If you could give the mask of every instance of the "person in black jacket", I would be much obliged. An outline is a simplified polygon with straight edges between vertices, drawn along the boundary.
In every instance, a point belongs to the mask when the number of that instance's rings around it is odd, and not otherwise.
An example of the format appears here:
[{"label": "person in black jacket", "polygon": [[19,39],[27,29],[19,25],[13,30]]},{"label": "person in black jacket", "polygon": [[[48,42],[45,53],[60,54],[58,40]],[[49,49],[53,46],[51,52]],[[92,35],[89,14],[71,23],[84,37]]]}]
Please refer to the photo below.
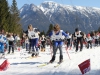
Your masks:
[{"label": "person in black jacket", "polygon": [[79,43],[80,45],[80,51],[82,51],[83,47],[83,45],[84,33],[82,32],[77,28],[76,27],[74,35],[76,38],[76,53],[78,50]]},{"label": "person in black jacket", "polygon": [[[14,53],[14,38],[12,34],[13,33],[9,33],[9,35],[7,37],[9,45],[8,55],[9,53],[10,55],[11,50],[12,50],[12,53]],[[12,48],[12,49],[11,49],[11,48]]]}]

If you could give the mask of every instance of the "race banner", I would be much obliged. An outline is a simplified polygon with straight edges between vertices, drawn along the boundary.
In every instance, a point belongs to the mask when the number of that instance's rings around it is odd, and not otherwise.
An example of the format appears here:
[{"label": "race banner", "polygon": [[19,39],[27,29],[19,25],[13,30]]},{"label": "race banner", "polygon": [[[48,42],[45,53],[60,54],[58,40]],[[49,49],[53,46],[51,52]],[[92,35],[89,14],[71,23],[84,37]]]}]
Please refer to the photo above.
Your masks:
[{"label": "race banner", "polygon": [[0,71],[3,71],[7,70],[10,64],[7,59],[0,65]]},{"label": "race banner", "polygon": [[78,65],[79,68],[82,74],[84,74],[90,71],[90,59],[86,60]]}]

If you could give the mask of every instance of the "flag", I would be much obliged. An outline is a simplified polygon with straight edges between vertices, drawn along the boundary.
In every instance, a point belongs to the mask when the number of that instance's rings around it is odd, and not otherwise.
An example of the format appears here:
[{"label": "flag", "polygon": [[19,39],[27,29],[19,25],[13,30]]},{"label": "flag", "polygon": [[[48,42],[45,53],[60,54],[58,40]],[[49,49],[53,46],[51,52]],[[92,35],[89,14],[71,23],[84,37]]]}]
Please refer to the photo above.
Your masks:
[{"label": "flag", "polygon": [[86,60],[78,65],[79,68],[82,74],[84,74],[90,71],[90,59]]},{"label": "flag", "polygon": [[20,48],[18,48],[18,51],[20,51]]},{"label": "flag", "polygon": [[0,65],[0,71],[3,71],[7,70],[10,64],[7,59]]}]

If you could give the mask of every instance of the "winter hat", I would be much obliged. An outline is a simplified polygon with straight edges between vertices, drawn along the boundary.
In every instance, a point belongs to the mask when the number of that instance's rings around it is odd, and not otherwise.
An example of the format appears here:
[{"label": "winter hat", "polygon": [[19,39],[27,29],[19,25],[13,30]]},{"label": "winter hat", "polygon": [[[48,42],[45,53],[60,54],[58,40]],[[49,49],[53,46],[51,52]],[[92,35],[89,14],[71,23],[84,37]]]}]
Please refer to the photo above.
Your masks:
[{"label": "winter hat", "polygon": [[75,32],[79,31],[78,27],[77,29],[76,27]]},{"label": "winter hat", "polygon": [[90,37],[90,34],[87,34],[87,37]]}]

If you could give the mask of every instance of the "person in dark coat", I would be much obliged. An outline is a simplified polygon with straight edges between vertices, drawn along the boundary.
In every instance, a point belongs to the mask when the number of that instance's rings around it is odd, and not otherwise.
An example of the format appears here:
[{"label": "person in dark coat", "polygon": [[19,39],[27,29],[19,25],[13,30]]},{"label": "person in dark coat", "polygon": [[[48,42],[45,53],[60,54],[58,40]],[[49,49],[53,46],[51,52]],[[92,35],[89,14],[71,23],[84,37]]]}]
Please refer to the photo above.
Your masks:
[{"label": "person in dark coat", "polygon": [[76,27],[74,35],[76,38],[76,50],[75,50],[77,53],[79,46],[80,43],[80,51],[82,51],[83,47],[84,34],[84,33],[77,28]]}]

